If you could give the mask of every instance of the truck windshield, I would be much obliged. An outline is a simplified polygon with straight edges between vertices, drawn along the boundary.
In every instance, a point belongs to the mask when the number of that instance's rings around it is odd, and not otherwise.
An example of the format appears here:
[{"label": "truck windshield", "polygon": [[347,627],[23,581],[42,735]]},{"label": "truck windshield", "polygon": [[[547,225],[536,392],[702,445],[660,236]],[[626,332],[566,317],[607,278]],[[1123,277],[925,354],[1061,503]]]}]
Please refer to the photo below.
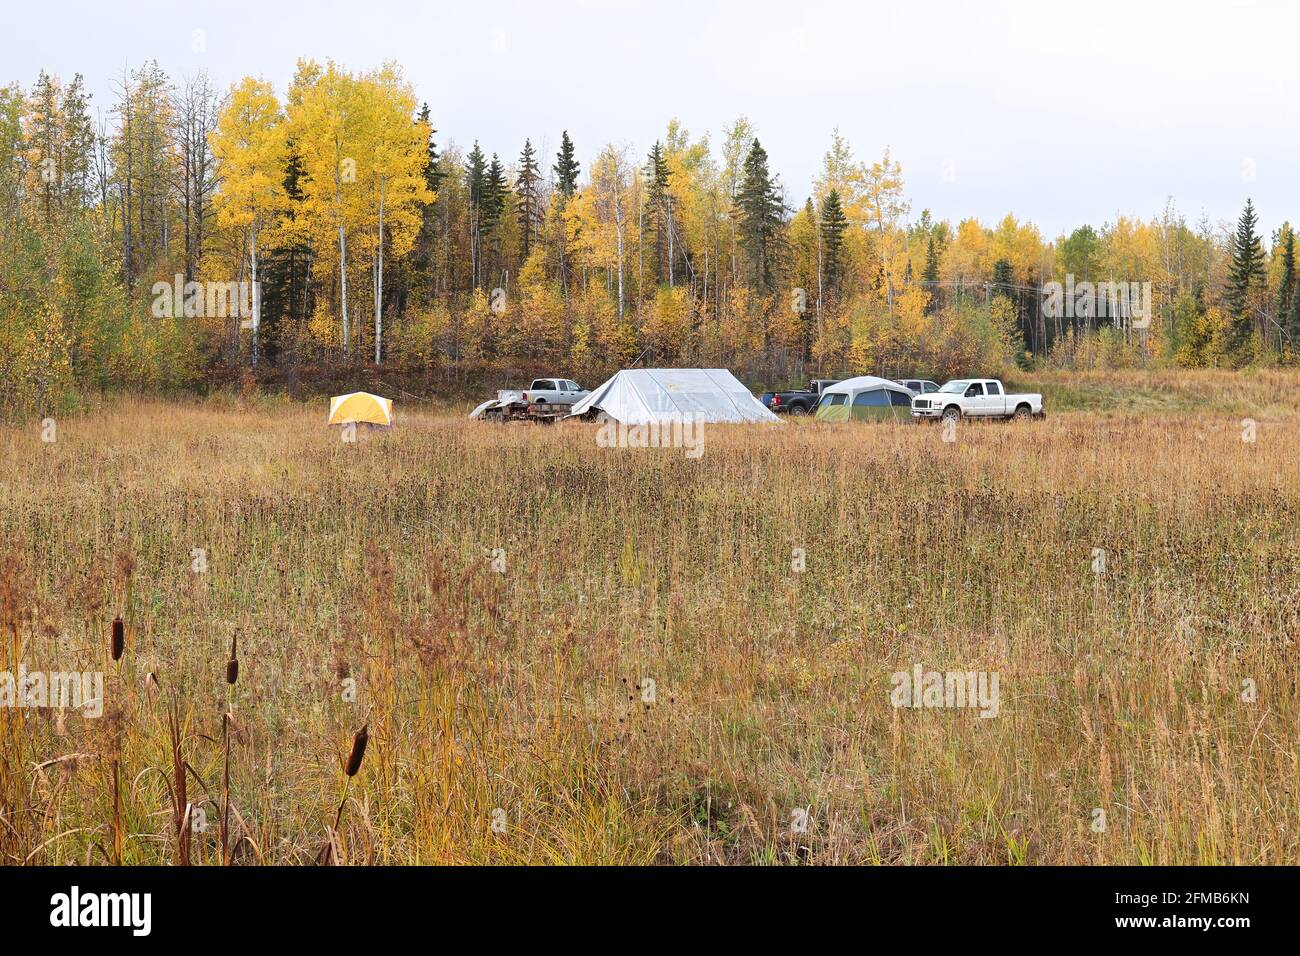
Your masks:
[{"label": "truck windshield", "polygon": [[950,394],[955,393],[959,394],[964,393],[970,382],[967,380],[955,380],[947,383],[939,389],[940,392]]}]

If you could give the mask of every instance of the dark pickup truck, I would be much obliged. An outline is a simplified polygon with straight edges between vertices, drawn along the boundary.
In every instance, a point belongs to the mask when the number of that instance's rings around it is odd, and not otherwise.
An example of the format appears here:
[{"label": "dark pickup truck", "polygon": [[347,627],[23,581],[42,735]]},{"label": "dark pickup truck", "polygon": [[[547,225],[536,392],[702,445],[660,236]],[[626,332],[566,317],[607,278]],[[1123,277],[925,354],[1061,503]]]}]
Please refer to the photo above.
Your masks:
[{"label": "dark pickup truck", "polygon": [[838,383],[841,380],[823,379],[810,380],[806,388],[801,390],[781,392],[764,392],[761,397],[762,403],[775,413],[787,413],[793,415],[810,415],[820,398],[822,390]]}]

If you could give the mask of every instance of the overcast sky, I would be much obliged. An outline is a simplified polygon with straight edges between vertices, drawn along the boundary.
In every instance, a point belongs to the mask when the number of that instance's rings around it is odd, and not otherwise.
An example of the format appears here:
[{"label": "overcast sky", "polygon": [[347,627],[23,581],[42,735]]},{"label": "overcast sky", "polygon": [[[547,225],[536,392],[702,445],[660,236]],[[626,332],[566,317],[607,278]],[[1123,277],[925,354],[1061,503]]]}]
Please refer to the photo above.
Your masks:
[{"label": "overcast sky", "polygon": [[67,79],[79,71],[105,113],[121,69],[154,59],[175,78],[206,70],[221,89],[246,74],[259,75],[283,90],[300,56],[334,60],[359,71],[395,58],[433,113],[439,144],[479,142],[511,162],[528,136],[552,158],[562,129],[569,129],[585,169],[603,143],[628,144],[640,155],[676,116],[690,132],[720,143],[722,127],[742,113],[751,118],[793,205],[803,203],[836,126],[861,159],[876,159],[887,145],[902,163],[914,219],[924,208],[953,221],[973,215],[990,224],[1008,212],[1035,222],[1049,239],[1084,222],[1099,226],[1121,214],[1154,217],[1171,196],[1189,221],[1230,222],[1251,195],[1267,229],[1300,216],[1300,126],[1297,122],[1300,4],[1279,0],[1031,2],[767,2],[497,2],[422,3],[379,0],[128,2],[102,1],[9,5],[0,50],[0,81],[30,85],[42,67]]}]

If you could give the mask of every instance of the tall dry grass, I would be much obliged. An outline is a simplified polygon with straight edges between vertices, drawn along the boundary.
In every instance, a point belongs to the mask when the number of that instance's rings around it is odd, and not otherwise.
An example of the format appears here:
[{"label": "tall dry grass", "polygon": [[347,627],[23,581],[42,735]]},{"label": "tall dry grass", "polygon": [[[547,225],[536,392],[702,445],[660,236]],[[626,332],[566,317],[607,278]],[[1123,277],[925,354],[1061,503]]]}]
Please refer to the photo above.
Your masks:
[{"label": "tall dry grass", "polygon": [[[963,425],[949,445],[938,428],[789,422],[783,427],[709,428],[701,460],[670,450],[598,449],[592,426],[492,426],[410,412],[392,433],[363,433],[346,445],[316,407],[119,406],[60,424],[56,445],[42,445],[37,427],[0,430],[1,669],[105,670],[104,717],[0,709],[0,854],[6,863],[223,861],[254,863],[664,862],[1099,863],[1293,863],[1299,861],[1297,636],[1300,632],[1300,416],[1276,406],[1271,389],[1300,385],[1284,375],[1194,413],[1068,412],[1031,425]],[[983,720],[970,710],[891,708],[890,675],[919,663],[930,669],[998,672],[1001,714]],[[123,659],[109,659],[109,621],[126,621]],[[1255,443],[1241,441],[1241,408],[1260,407]],[[345,773],[362,725],[369,741],[355,777]],[[238,686],[225,682],[237,636]],[[1093,548],[1106,549],[1106,573],[1093,573]],[[791,571],[794,548],[806,550],[806,571]],[[206,550],[207,572],[196,572],[194,548]]]}]

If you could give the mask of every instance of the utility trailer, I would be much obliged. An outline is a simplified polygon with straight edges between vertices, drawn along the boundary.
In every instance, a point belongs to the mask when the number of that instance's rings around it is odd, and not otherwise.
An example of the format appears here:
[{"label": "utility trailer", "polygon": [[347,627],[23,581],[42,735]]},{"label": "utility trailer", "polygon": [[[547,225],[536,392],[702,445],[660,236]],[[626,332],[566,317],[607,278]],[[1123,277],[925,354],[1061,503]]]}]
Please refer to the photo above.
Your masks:
[{"label": "utility trailer", "polygon": [[558,378],[534,379],[528,389],[518,390],[499,390],[496,398],[481,404],[470,413],[470,419],[493,421],[533,421],[550,423],[568,415],[573,405],[590,393],[572,380]]}]

